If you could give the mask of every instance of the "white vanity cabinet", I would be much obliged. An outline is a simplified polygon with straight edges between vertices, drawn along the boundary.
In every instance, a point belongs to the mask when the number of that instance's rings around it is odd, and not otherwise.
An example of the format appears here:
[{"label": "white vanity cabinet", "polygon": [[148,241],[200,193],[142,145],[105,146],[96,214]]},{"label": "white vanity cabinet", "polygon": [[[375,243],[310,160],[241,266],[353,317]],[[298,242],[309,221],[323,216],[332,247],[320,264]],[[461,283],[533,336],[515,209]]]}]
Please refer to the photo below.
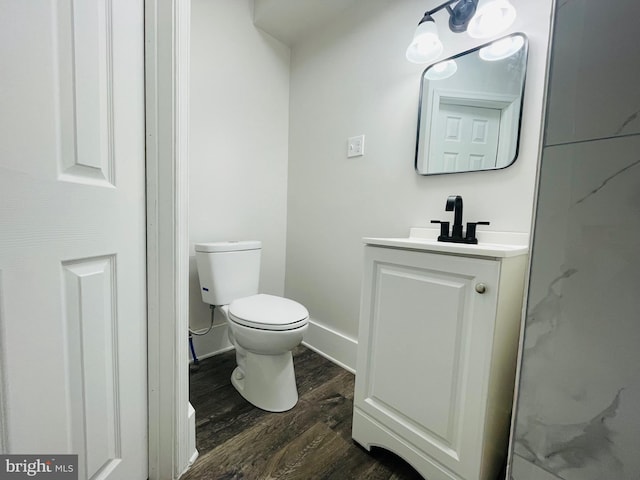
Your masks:
[{"label": "white vanity cabinet", "polygon": [[434,252],[429,244],[399,248],[392,242],[381,241],[382,245],[366,244],[359,333],[352,437],[364,447],[381,446],[401,456],[428,480],[454,479],[475,480],[496,480],[506,458],[527,256],[526,249],[488,252],[474,246],[436,245]]}]

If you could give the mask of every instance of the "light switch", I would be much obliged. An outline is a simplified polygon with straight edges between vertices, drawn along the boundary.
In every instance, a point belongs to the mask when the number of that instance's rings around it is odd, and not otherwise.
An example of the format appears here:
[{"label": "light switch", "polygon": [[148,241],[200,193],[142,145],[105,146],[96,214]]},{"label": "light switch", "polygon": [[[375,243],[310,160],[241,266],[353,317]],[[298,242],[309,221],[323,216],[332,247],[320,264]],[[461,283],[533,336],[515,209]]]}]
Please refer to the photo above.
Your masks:
[{"label": "light switch", "polygon": [[358,136],[348,138],[347,158],[351,158],[349,157],[364,156],[364,145],[365,135],[360,135]]}]

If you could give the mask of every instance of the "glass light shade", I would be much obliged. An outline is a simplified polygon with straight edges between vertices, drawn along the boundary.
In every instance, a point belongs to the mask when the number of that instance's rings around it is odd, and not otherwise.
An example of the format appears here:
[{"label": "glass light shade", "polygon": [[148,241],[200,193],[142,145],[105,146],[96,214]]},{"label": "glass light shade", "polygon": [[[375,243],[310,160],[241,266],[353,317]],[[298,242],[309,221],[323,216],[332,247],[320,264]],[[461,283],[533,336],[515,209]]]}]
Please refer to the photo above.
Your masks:
[{"label": "glass light shade", "polygon": [[493,36],[502,32],[511,26],[515,20],[516,16],[516,11],[512,4],[507,0],[480,0],[476,13],[468,25],[467,32],[471,38],[487,38]]},{"label": "glass light shade", "polygon": [[452,76],[457,70],[457,64],[454,59],[440,62],[428,68],[424,75],[426,79],[433,80],[440,80],[448,78]]},{"label": "glass light shade", "polygon": [[509,57],[521,49],[524,44],[524,38],[520,36],[513,36],[498,40],[485,47],[481,48],[479,52],[480,58],[486,61],[495,61],[504,59]]},{"label": "glass light shade", "polygon": [[439,38],[435,22],[430,19],[419,24],[415,32],[413,39],[406,52],[406,58],[413,63],[427,63],[439,57],[443,50],[443,45]]}]

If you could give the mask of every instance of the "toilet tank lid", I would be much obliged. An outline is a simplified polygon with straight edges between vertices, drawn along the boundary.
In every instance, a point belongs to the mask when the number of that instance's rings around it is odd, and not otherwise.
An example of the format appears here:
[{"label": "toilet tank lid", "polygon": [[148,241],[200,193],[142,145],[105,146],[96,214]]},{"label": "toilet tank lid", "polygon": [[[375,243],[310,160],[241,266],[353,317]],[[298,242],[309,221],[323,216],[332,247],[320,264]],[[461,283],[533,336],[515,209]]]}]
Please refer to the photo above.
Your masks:
[{"label": "toilet tank lid", "polygon": [[233,251],[254,250],[261,249],[261,241],[223,241],[221,242],[199,243],[195,244],[195,252],[228,252]]}]

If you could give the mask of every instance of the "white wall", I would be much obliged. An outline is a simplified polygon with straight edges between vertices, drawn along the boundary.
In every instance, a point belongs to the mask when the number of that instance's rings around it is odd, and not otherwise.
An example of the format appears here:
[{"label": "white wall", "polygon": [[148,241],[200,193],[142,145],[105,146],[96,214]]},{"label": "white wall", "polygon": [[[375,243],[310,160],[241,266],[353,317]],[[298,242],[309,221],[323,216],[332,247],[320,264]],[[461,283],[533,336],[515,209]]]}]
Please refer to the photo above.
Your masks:
[{"label": "white wall", "polygon": [[[420,76],[425,67],[409,63],[404,55],[414,29],[425,10],[437,5],[436,1],[359,0],[333,22],[293,46],[291,63],[288,220],[287,234],[286,295],[305,304],[311,312],[313,323],[306,341],[348,366],[355,366],[355,341],[357,337],[363,236],[406,236],[410,226],[429,226],[429,219],[444,219],[452,215],[444,211],[445,198],[452,193],[464,196],[464,221],[489,220],[492,230],[526,232],[530,230],[539,145],[550,19],[551,1],[512,0],[518,11],[518,18],[511,31],[523,31],[529,38],[529,53],[520,154],[515,164],[506,170],[427,177],[420,177],[413,171]],[[435,14],[445,47],[443,58],[484,43],[472,40],[465,34],[452,34],[446,27],[448,16],[445,11]],[[366,134],[365,157],[346,158],[346,138]]]},{"label": "white wall", "polygon": [[[193,243],[225,240],[256,239],[263,241],[261,288],[266,293],[283,294],[285,257],[287,205],[287,169],[290,49],[283,44],[253,27],[252,0],[192,0],[191,39],[190,236],[191,245],[190,286],[190,328],[203,328],[209,325],[209,309],[201,300],[193,247]],[[212,352],[228,345],[225,328],[217,328],[214,333],[196,340],[197,354]],[[217,317],[216,323],[223,324],[222,319]]]}]

